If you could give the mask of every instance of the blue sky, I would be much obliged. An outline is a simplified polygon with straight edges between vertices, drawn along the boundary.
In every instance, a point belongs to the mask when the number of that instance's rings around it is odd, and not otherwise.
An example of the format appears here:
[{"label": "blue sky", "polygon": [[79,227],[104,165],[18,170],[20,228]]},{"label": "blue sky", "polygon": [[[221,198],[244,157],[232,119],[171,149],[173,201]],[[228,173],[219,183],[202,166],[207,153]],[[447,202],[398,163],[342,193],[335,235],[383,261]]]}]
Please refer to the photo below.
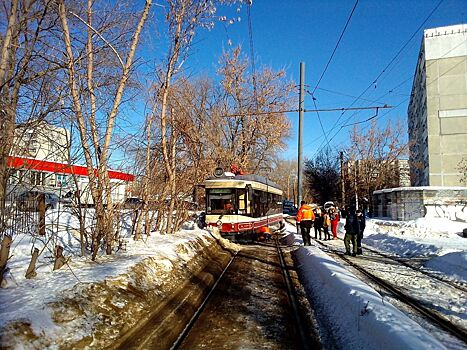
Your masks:
[{"label": "blue sky", "polygon": [[[415,66],[422,36],[423,29],[458,24],[467,23],[467,0],[444,0],[427,20],[428,15],[438,6],[439,0],[400,1],[396,0],[378,1],[360,0],[327,71],[315,92],[317,108],[339,108],[353,106],[393,105],[398,108],[379,111],[378,123],[385,125],[388,120],[406,122],[406,114]],[[298,1],[254,0],[250,9],[256,68],[265,65],[278,69],[285,69],[289,78],[299,84],[299,62],[304,62],[306,66],[305,82],[309,91],[313,90],[328,61],[354,5],[355,0]],[[218,8],[218,14],[233,18],[241,17],[240,21],[230,25],[219,23],[210,31],[200,31],[196,36],[191,55],[185,66],[191,75],[214,75],[222,50],[229,49],[229,39],[233,46],[241,44],[245,54],[250,55],[247,9],[245,5],[237,12],[237,6]],[[365,120],[373,115],[376,111],[368,110],[355,113],[327,112],[320,115],[330,146],[338,149],[345,145],[348,139],[349,127],[339,128],[346,119],[350,123]],[[326,142],[316,113],[306,113],[304,123],[304,157],[312,158]],[[292,134],[284,158],[296,158],[298,114],[292,112],[289,116],[293,126]],[[373,82],[407,42],[407,46],[374,84]],[[315,109],[310,95],[306,93],[305,108]],[[371,86],[359,101],[354,99]],[[337,127],[332,127],[341,116]],[[426,19],[421,29],[416,31]],[[409,40],[415,32],[414,39]]]}]

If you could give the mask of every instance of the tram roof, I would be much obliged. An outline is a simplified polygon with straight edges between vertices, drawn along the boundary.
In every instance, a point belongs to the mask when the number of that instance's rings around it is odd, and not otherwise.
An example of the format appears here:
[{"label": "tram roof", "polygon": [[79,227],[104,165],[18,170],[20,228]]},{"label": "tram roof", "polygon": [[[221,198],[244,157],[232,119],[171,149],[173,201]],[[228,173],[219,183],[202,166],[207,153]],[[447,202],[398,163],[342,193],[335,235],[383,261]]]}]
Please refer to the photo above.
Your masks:
[{"label": "tram roof", "polygon": [[261,183],[270,187],[272,187],[281,190],[280,186],[266,178],[262,176],[254,174],[244,174],[246,175],[227,176],[225,175],[218,177],[213,176],[206,179],[208,182],[208,180],[229,181],[229,180],[236,181],[245,181]]}]

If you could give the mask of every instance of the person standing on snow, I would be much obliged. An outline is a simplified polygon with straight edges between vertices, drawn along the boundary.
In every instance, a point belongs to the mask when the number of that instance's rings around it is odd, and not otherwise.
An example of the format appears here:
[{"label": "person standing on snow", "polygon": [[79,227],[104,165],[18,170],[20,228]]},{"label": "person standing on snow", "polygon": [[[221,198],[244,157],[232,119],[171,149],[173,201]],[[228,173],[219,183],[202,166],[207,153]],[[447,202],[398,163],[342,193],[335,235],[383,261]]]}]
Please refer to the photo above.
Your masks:
[{"label": "person standing on snow", "polygon": [[361,255],[362,253],[361,241],[363,237],[363,234],[366,224],[365,214],[361,210],[357,210],[356,213],[357,220],[359,225],[359,229],[356,240],[357,246],[357,254]]},{"label": "person standing on snow", "polygon": [[301,205],[298,211],[296,218],[297,225],[300,226],[302,238],[305,246],[311,246],[310,230],[313,225],[314,215],[312,208],[303,201],[301,201]]},{"label": "person standing on snow", "polygon": [[315,239],[318,239],[318,232],[320,241],[322,238],[321,230],[323,226],[323,218],[322,213],[320,208],[316,208],[314,213],[315,217],[314,220],[314,225]]},{"label": "person standing on snow", "polygon": [[331,228],[332,236],[333,234],[333,239],[338,239],[337,234],[337,229],[340,218],[338,211],[336,208],[332,207],[330,211]]},{"label": "person standing on snow", "polygon": [[[344,227],[346,232],[345,231],[344,242],[345,248],[346,250],[345,255],[349,255],[356,256],[357,252],[357,235],[360,233],[359,224],[357,217],[354,206],[349,206],[346,217],[346,222]],[[350,248],[350,241],[352,242],[353,251],[351,255]]]},{"label": "person standing on snow", "polygon": [[324,240],[328,240],[332,239],[330,237],[329,229],[331,225],[330,217],[328,211],[324,211],[323,218],[323,226]]}]

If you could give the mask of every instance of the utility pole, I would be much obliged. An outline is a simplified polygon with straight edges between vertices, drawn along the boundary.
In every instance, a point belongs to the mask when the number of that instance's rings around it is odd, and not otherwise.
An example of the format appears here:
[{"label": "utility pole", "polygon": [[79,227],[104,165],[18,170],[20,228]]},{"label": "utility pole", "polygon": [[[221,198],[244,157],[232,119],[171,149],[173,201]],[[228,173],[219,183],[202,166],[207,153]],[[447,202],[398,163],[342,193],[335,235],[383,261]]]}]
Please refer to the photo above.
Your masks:
[{"label": "utility pole", "polygon": [[359,208],[358,203],[358,195],[357,178],[357,172],[358,160],[355,160],[354,163],[354,177],[355,195],[355,200],[356,210],[360,209]]},{"label": "utility pole", "polygon": [[344,158],[343,151],[341,151],[340,154],[340,161],[341,179],[341,206],[344,207],[346,203],[345,200],[345,188],[344,169]]},{"label": "utility pole", "polygon": [[297,204],[299,207],[302,199],[302,147],[303,125],[304,103],[304,91],[305,69],[305,63],[300,61],[300,79],[299,102],[299,119],[298,142],[298,202]]}]

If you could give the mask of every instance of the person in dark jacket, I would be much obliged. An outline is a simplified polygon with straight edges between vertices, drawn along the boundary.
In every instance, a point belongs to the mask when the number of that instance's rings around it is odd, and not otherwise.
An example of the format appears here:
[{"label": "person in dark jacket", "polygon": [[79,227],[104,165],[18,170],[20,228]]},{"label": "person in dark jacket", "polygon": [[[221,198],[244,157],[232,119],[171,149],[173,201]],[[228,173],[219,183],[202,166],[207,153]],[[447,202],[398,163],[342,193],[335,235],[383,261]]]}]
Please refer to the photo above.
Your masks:
[{"label": "person in dark jacket", "polygon": [[[356,210],[355,212],[355,207],[351,206],[348,209],[344,228],[345,230],[344,243],[346,251],[344,255],[349,255],[356,256],[357,252],[357,236],[359,233],[359,223],[357,217]],[[352,246],[353,250],[351,254],[350,247],[350,242],[352,242]]]},{"label": "person in dark jacket", "polygon": [[357,244],[357,254],[361,255],[362,253],[361,241],[363,237],[363,233],[366,225],[365,213],[360,210],[357,210],[356,212],[357,220],[359,225],[359,229],[356,240]]},{"label": "person in dark jacket", "polygon": [[315,239],[318,239],[318,232],[320,241],[322,239],[322,235],[323,219],[322,213],[320,208],[316,208],[314,212],[314,223],[313,223],[315,235]]}]

